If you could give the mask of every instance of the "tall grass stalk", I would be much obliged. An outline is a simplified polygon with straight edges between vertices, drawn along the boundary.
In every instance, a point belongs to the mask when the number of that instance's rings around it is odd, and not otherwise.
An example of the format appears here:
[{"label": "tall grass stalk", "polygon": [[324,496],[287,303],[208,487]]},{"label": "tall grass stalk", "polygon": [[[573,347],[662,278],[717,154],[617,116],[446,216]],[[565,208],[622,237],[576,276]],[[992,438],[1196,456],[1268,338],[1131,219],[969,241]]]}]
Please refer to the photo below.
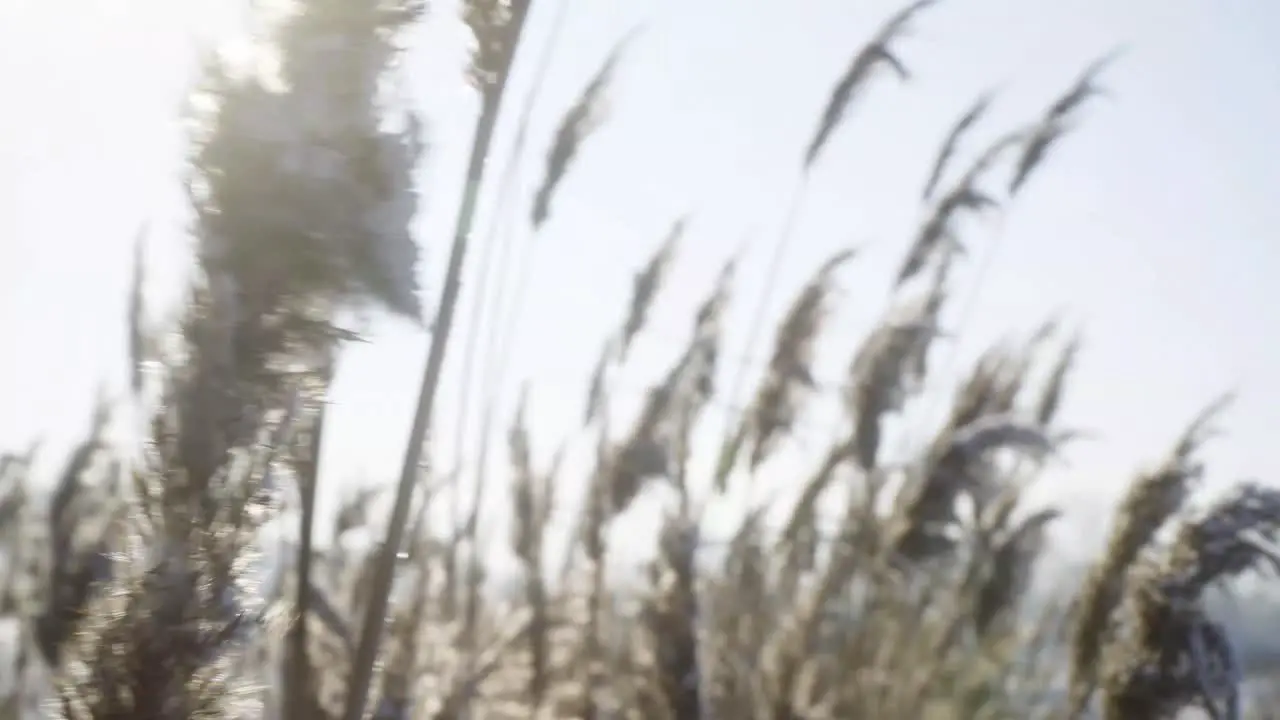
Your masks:
[{"label": "tall grass stalk", "polygon": [[371,580],[370,593],[354,661],[344,720],[360,720],[365,708],[382,635],[395,567],[395,558],[400,551],[414,487],[421,470],[421,458],[428,440],[434,404],[460,290],[461,274],[494,132],[498,120],[507,81],[518,47],[532,0],[511,0],[509,7],[499,0],[466,0],[467,12],[481,49],[473,61],[472,71],[480,80],[481,109],[477,120],[460,203],[441,298],[432,328],[431,342],[416,410],[383,546]]},{"label": "tall grass stalk", "polygon": [[[493,298],[489,297],[489,280],[495,268],[501,278],[506,275],[513,234],[509,224],[511,203],[520,177],[530,122],[572,4],[571,0],[561,0],[547,43],[541,53],[533,76],[532,87],[526,95],[518,118],[515,137],[501,172],[490,223],[483,243],[479,260],[480,273],[476,288],[477,307],[474,321],[468,330],[463,358],[461,387],[463,394],[457,424],[459,430],[455,456],[460,464],[465,453],[466,432],[471,407],[472,373],[477,365],[476,352],[490,309],[500,316],[507,284],[500,283]],[[484,346],[488,348],[482,384],[488,388],[492,373],[490,369],[500,323],[494,322]],[[460,507],[455,507],[454,518],[460,519]]]}]

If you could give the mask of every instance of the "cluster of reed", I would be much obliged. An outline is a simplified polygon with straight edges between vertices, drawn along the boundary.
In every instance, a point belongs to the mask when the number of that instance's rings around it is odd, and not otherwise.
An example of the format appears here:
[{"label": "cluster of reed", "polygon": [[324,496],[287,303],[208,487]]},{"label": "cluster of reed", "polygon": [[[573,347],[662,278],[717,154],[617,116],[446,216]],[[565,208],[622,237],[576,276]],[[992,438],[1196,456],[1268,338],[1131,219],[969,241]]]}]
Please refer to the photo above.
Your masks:
[{"label": "cluster of reed", "polygon": [[[764,502],[751,508],[722,552],[708,555],[703,511],[763,473],[819,389],[812,369],[841,270],[856,258],[841,251],[817,268],[774,330],[769,365],[724,439],[713,478],[692,478],[693,434],[711,403],[740,401],[722,390],[721,324],[735,287],[731,261],[692,319],[686,345],[627,427],[616,428],[609,378],[623,366],[662,289],[684,227],[680,224],[635,278],[633,297],[599,361],[582,432],[598,447],[582,504],[564,503],[560,463],[535,468],[523,410],[508,431],[511,550],[521,563],[520,590],[508,597],[487,591],[479,497],[446,529],[424,521],[444,479],[421,469],[480,186],[530,0],[465,0],[465,19],[477,38],[470,76],[483,100],[413,434],[389,521],[371,515],[372,492],[351,497],[333,519],[337,539],[325,552],[313,546],[326,391],[345,331],[337,324],[345,308],[372,305],[417,319],[416,247],[406,230],[416,202],[409,176],[424,147],[412,113],[392,131],[378,103],[399,30],[424,14],[413,0],[306,0],[272,24],[273,82],[214,63],[193,110],[192,199],[198,262],[188,301],[173,328],[145,328],[139,262],[130,318],[135,415],[146,418],[142,447],[120,449],[102,436],[111,409],[101,404],[86,440],[72,453],[45,508],[31,502],[28,454],[0,458],[0,529],[6,563],[0,611],[18,621],[4,718],[28,714],[35,700],[68,719],[312,718],[633,718],[681,720],[867,718],[1167,718],[1196,705],[1215,717],[1240,718],[1242,670],[1225,631],[1203,607],[1206,587],[1279,558],[1280,492],[1249,484],[1198,515],[1183,507],[1203,473],[1196,455],[1218,405],[1196,420],[1163,460],[1133,481],[1112,522],[1110,542],[1077,592],[1060,606],[1025,602],[1056,508],[1029,505],[1026,490],[1072,434],[1055,421],[1079,344],[1055,323],[987,349],[948,399],[946,418],[926,443],[890,454],[885,431],[926,388],[949,303],[965,217],[1008,204],[1024,188],[1094,94],[1105,62],[1095,63],[1035,117],[974,152],[964,147],[993,100],[982,96],[954,123],[926,177],[924,221],[909,245],[885,312],[846,365],[841,432],[794,483],[797,499],[775,523]],[[846,67],[797,166],[803,179],[875,79],[908,76],[898,47],[906,26],[926,16],[934,0],[919,0],[890,18]],[[624,590],[609,573],[609,528],[650,484],[674,489],[641,590]],[[615,52],[569,110],[551,146],[530,223],[537,230],[554,211],[555,195],[596,127],[619,54]],[[277,572],[263,572],[262,527],[297,520],[300,540]],[[550,575],[545,551],[552,516],[569,510],[576,531],[565,573]],[[383,541],[361,550],[344,539],[360,526],[389,528]],[[159,378],[140,372],[147,362],[165,368]]]}]

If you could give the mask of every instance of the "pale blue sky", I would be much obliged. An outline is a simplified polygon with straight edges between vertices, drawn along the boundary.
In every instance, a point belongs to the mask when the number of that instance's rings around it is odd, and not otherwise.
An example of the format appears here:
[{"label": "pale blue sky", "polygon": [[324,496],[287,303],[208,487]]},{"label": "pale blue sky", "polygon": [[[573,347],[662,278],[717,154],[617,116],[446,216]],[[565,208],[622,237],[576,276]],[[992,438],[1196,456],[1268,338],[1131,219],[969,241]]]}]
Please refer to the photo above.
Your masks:
[{"label": "pale blue sky", "polygon": [[[1058,308],[1085,331],[1086,346],[1062,419],[1101,433],[1101,440],[1072,448],[1071,464],[1052,479],[1054,497],[1082,511],[1084,540],[1096,536],[1097,512],[1140,464],[1161,452],[1196,409],[1227,388],[1242,393],[1210,454],[1213,479],[1280,478],[1280,466],[1267,449],[1280,419],[1280,348],[1267,326],[1280,327],[1280,294],[1267,280],[1280,275],[1280,210],[1273,198],[1280,185],[1280,55],[1270,42],[1280,31],[1280,7],[1244,0],[950,0],[921,18],[901,51],[917,77],[910,85],[879,84],[836,137],[816,171],[794,240],[781,267],[773,315],[824,257],[850,242],[867,248],[841,279],[847,293],[823,376],[835,380],[850,349],[883,307],[887,282],[920,216],[919,187],[942,134],[978,93],[994,85],[1002,89],[985,137],[1035,113],[1089,61],[1121,43],[1130,50],[1104,77],[1114,96],[1095,105],[1004,220],[965,236],[974,256],[961,276],[961,305],[971,301],[973,270],[998,242],[956,355],[941,358],[945,366],[963,367],[983,346],[1008,330],[1027,330]],[[612,120],[584,148],[535,247],[511,380],[532,379],[535,431],[546,446],[576,431],[585,378],[606,332],[620,322],[632,274],[651,253],[675,216],[690,208],[698,211],[648,336],[618,391],[630,404],[685,337],[692,311],[725,258],[748,242],[730,340],[740,350],[801,152],[831,85],[857,47],[898,3],[881,0],[566,0],[573,4],[536,117],[525,175],[533,183],[554,124],[618,37],[642,21],[646,26],[617,79]],[[182,251],[173,172],[183,138],[175,120],[195,39],[220,27],[209,7],[169,0],[9,0],[0,9],[0,293],[0,331],[9,341],[0,359],[0,444],[12,446],[40,433],[60,444],[82,427],[99,377],[121,378],[129,242],[141,221],[152,220],[157,266],[170,267]],[[424,337],[394,324],[348,355],[339,384],[328,452],[332,479],[395,477],[425,352]],[[428,304],[434,304],[475,101],[459,76],[466,41],[445,2],[415,39],[409,77],[428,116],[433,152],[424,170]],[[819,407],[803,422],[808,437],[774,468],[780,476],[827,434],[833,416]],[[451,455],[460,343],[441,410],[442,451]],[[545,38],[559,0],[536,0],[530,42]]]}]

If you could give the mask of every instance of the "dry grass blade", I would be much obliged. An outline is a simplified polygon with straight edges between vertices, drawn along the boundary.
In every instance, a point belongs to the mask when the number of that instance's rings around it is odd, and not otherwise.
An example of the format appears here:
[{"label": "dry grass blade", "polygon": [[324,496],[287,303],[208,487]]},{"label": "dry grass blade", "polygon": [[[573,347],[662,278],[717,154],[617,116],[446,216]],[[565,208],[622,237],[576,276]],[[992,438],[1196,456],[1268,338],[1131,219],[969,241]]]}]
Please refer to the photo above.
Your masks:
[{"label": "dry grass blade", "polygon": [[1066,382],[1079,354],[1081,341],[1078,335],[1069,340],[1068,344],[1061,352],[1057,361],[1053,367],[1049,378],[1039,397],[1035,407],[1035,416],[1042,425],[1049,425],[1057,414],[1065,391]]},{"label": "dry grass blade", "polygon": [[1096,83],[1098,76],[1122,55],[1123,49],[1116,49],[1109,52],[1089,65],[1081,74],[1077,80],[1067,92],[1051,104],[1046,115],[1047,120],[1060,120],[1077,110],[1088,99],[1099,95],[1104,92]]},{"label": "dry grass blade", "polygon": [[513,530],[511,549],[521,563],[524,579],[524,598],[530,612],[530,624],[528,630],[530,673],[527,690],[530,707],[534,710],[542,706],[551,683],[551,615],[550,600],[544,578],[543,561],[546,530],[553,510],[555,477],[561,459],[558,454],[549,471],[540,478],[534,469],[530,453],[528,432],[525,422],[525,400],[522,396],[507,439],[513,472],[512,479]]},{"label": "dry grass blade", "polygon": [[[74,716],[98,719],[132,718],[161,720],[198,714],[209,718],[234,717],[250,699],[244,677],[229,673],[240,652],[268,621],[266,595],[252,572],[258,555],[251,543],[274,502],[267,477],[269,461],[253,462],[244,450],[199,487],[207,494],[191,497],[190,487],[173,481],[182,471],[180,441],[164,448],[165,435],[160,437],[165,454],[150,458],[149,465],[139,470],[161,501],[161,511],[149,519],[151,545],[143,545],[140,526],[123,526],[123,544],[107,587],[92,603],[64,667],[72,669],[83,663],[96,671],[88,676],[71,673],[62,693]],[[288,413],[276,423],[258,429],[259,444],[269,447],[290,442]],[[244,467],[253,474],[243,478]]]},{"label": "dry grass blade", "polygon": [[542,566],[545,534],[552,510],[553,477],[557,470],[559,459],[554,462],[551,471],[540,481],[533,467],[530,453],[528,432],[525,422],[525,399],[522,395],[508,438],[513,473],[512,484],[513,523],[512,550],[521,563],[524,576],[525,599],[531,614],[528,634],[530,661],[530,677],[527,690],[530,704],[535,711],[544,702],[550,683],[550,642],[551,624],[549,602]]},{"label": "dry grass blade", "polygon": [[618,342],[616,338],[611,336],[606,340],[592,373],[589,383],[583,419],[584,425],[590,425],[605,409],[608,374],[618,356]]},{"label": "dry grass blade", "polygon": [[[686,379],[691,385],[688,391],[696,403],[696,407],[690,409],[688,420],[691,425],[695,414],[712,399],[716,391],[716,376],[720,366],[720,345],[724,315],[729,303],[737,265],[737,258],[730,258],[721,269],[712,292],[699,307],[695,315],[694,338],[688,350],[683,364]],[[739,438],[736,443],[732,440],[722,450],[713,479],[713,488],[722,493],[742,442],[742,433],[738,432]]]},{"label": "dry grass blade", "polygon": [[949,262],[952,256],[962,251],[962,246],[956,236],[955,223],[964,213],[975,214],[1000,206],[998,200],[988,192],[979,187],[978,183],[1005,152],[1013,148],[1020,140],[1019,134],[1007,134],[988,147],[965,172],[935,203],[909,250],[897,275],[895,287],[900,287],[926,267],[929,261],[943,249],[941,263]]},{"label": "dry grass blade", "polygon": [[859,348],[850,363],[844,397],[846,411],[854,424],[855,457],[864,471],[870,471],[876,466],[881,440],[882,424],[888,416],[901,410],[908,398],[922,388],[927,368],[927,356],[934,340],[941,335],[939,316],[945,301],[945,265],[943,265],[929,294],[924,298],[893,308],[886,319],[875,328]]},{"label": "dry grass blade", "polygon": [[1102,92],[1096,83],[1098,76],[1121,54],[1117,49],[1091,64],[1065,93],[1052,103],[1042,118],[1030,132],[1022,150],[1009,185],[1009,195],[1014,196],[1023,188],[1033,173],[1043,162],[1049,151],[1071,128],[1076,113],[1086,101]]},{"label": "dry grass blade", "polygon": [[39,649],[50,666],[57,667],[61,664],[63,646],[74,634],[79,616],[89,601],[93,584],[107,578],[100,544],[91,529],[83,527],[87,513],[94,503],[93,492],[86,487],[85,478],[96,455],[106,448],[103,434],[109,418],[109,406],[100,398],[94,409],[86,438],[74,447],[59,475],[50,499],[48,512],[50,557],[48,570],[46,608],[36,620],[35,635]]},{"label": "dry grass blade", "polygon": [[1048,525],[1058,519],[1062,513],[1055,508],[1049,508],[1032,514],[1024,519],[1002,537],[991,551],[988,575],[976,593],[975,604],[972,612],[975,629],[982,634],[989,632],[998,621],[1014,619],[1020,598],[1024,596],[1029,586],[1032,565],[1040,553],[1044,533]]},{"label": "dry grass blade", "polygon": [[936,157],[922,193],[922,197],[926,202],[931,199],[949,164],[959,147],[961,140],[986,113],[995,97],[993,92],[987,92],[977,98],[974,103],[958,120],[949,131]]},{"label": "dry grass blade", "polygon": [[1214,719],[1239,719],[1242,670],[1225,628],[1208,618],[1201,596],[1208,586],[1259,567],[1276,571],[1280,564],[1274,541],[1280,530],[1280,492],[1251,483],[1242,485],[1197,520],[1185,522],[1167,551],[1136,569],[1133,583],[1126,595],[1120,621],[1122,631],[1107,645],[1104,664],[1103,707],[1105,720],[1154,720],[1173,716],[1184,708],[1199,705]]},{"label": "dry grass blade", "polygon": [[143,383],[143,366],[148,354],[145,324],[145,299],[144,295],[145,277],[145,239],[149,229],[144,225],[138,232],[134,242],[131,278],[128,299],[127,324],[130,373],[130,385],[135,395],[141,392]]},{"label": "dry grass blade", "polygon": [[642,613],[653,647],[657,691],[672,720],[698,720],[702,709],[698,639],[702,615],[699,608],[696,587],[696,555],[699,542],[698,529],[690,517],[676,516],[665,519],[659,542],[659,557],[651,567],[650,595],[646,600]]},{"label": "dry grass blade", "polygon": [[977,421],[986,415],[1010,412],[1014,409],[1012,402],[1024,384],[1029,366],[1017,347],[1006,341],[992,346],[981,356],[970,374],[956,391],[948,421],[949,428],[960,428]]},{"label": "dry grass blade", "polygon": [[512,500],[514,519],[511,549],[519,558],[526,559],[526,553],[532,552],[539,532],[537,519],[541,514],[537,507],[537,483],[530,453],[528,433],[525,423],[527,392],[521,392],[514,418],[508,434],[508,448],[513,472],[512,479]]},{"label": "dry grass blade", "polygon": [[1043,458],[1056,451],[1057,443],[1055,438],[1046,433],[1040,424],[1012,416],[988,415],[969,424],[954,433],[951,442],[955,451],[967,456],[977,456],[998,449],[1015,449],[1037,458]]},{"label": "dry grass blade", "polygon": [[798,416],[804,395],[816,389],[816,383],[812,375],[812,363],[821,326],[830,311],[829,304],[834,274],[854,257],[855,250],[843,250],[825,261],[802,290],[783,318],[778,329],[770,362],[746,420],[750,447],[749,466],[754,471],[775,448],[778,441],[791,431]]},{"label": "dry grass blade", "polygon": [[[34,454],[34,446],[25,456],[7,453],[0,454],[0,538],[8,533],[16,532],[21,529],[20,522],[27,508],[29,500],[28,484],[31,464]],[[13,563],[13,559],[8,560]]]},{"label": "dry grass blade", "polygon": [[586,139],[598,128],[605,118],[607,94],[618,64],[636,33],[632,31],[614,48],[573,105],[562,119],[547,157],[546,168],[543,178],[534,196],[531,221],[535,230],[541,227],[549,217],[553,196],[566,176],[570,166]]},{"label": "dry grass blade", "polygon": [[[597,491],[603,494],[605,506],[598,520],[602,522],[625,510],[642,489],[648,479],[659,476],[678,476],[683,469],[680,446],[696,417],[710,399],[717,364],[721,321],[732,279],[734,264],[731,260],[722,270],[711,294],[696,310],[692,337],[683,352],[659,383],[649,389],[640,413],[627,436],[602,461],[593,482],[604,484]],[[642,329],[645,310],[654,300],[679,235],[673,232],[648,265],[637,277],[636,287],[620,337],[635,337]],[[609,419],[601,414],[607,399],[605,375],[615,360],[614,351],[621,341],[611,339],[593,375],[588,398],[588,423],[599,416],[603,426]],[[607,427],[601,427],[602,442],[607,441]]]},{"label": "dry grass blade", "polygon": [[832,135],[843,121],[848,110],[875,71],[886,66],[904,80],[910,76],[907,68],[894,53],[891,45],[906,29],[908,24],[916,15],[937,2],[937,0],[918,0],[889,18],[872,39],[854,57],[834,88],[822,113],[821,120],[805,151],[803,166],[807,169],[813,165]]},{"label": "dry grass blade", "polygon": [[632,296],[627,315],[621,334],[620,359],[625,361],[633,341],[646,322],[649,310],[670,267],[679,242],[683,236],[687,225],[687,219],[681,218],[672,227],[663,243],[645,267],[634,279]]},{"label": "dry grass blade", "polygon": [[1097,681],[1097,660],[1113,629],[1112,617],[1124,594],[1125,579],[1131,568],[1145,550],[1150,547],[1158,531],[1179,511],[1202,476],[1203,469],[1193,456],[1209,434],[1210,425],[1230,400],[1230,396],[1224,396],[1199,414],[1175,444],[1170,453],[1154,471],[1140,476],[1127,491],[1118,508],[1105,553],[1091,570],[1084,583],[1077,601],[1071,645],[1069,717],[1075,717],[1084,711],[1095,690]]},{"label": "dry grass blade", "polygon": [[650,479],[668,475],[673,469],[671,439],[673,412],[676,408],[675,388],[669,381],[649,389],[645,403],[629,434],[613,452],[607,464],[608,472],[601,477],[606,478],[607,500],[605,520],[625,511]]},{"label": "dry grass blade", "polygon": [[699,307],[695,316],[694,339],[692,350],[697,359],[697,371],[694,382],[697,395],[705,402],[715,394],[715,378],[719,365],[719,345],[724,318],[724,314],[728,307],[736,270],[736,259],[731,258],[722,268],[717,277],[712,292]]},{"label": "dry grass blade", "polygon": [[[852,443],[839,443],[829,448],[818,468],[804,486],[798,499],[780,533],[779,544],[784,552],[791,553],[785,564],[793,578],[796,573],[811,570],[814,564],[817,545],[817,510],[818,502],[836,476],[836,472],[842,464],[855,454]],[[785,587],[790,587],[793,580],[781,583]]]},{"label": "dry grass blade", "polygon": [[994,486],[989,458],[998,450],[1040,459],[1055,450],[1059,439],[1051,437],[1038,424],[1007,415],[991,414],[982,416],[963,426],[946,431],[935,441],[935,448],[917,477],[913,478],[902,496],[896,521],[897,527],[890,547],[895,559],[918,562],[949,553],[956,548],[951,532],[956,520],[956,501],[962,494],[970,497],[979,512],[983,511]]},{"label": "dry grass blade", "polygon": [[[732,256],[720,270],[712,290],[695,312],[693,335],[680,361],[669,380],[679,387],[679,396],[688,404],[680,411],[684,434],[690,433],[699,414],[713,398],[717,388],[717,373],[720,368],[720,346],[725,315],[730,301],[738,259]],[[745,423],[737,434],[739,438],[722,449],[722,457],[713,478],[713,486],[718,492],[723,490],[733,463],[745,440]]]}]

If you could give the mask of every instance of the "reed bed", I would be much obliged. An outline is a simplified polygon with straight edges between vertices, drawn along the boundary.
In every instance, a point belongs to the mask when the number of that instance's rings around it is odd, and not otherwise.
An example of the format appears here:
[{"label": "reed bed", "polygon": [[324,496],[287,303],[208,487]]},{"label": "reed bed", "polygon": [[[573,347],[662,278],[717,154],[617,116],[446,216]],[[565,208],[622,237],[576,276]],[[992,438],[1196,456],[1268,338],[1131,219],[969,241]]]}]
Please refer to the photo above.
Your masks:
[{"label": "reed bed", "polygon": [[[1157,720],[1197,707],[1213,718],[1244,718],[1244,671],[1229,633],[1204,602],[1211,587],[1249,571],[1280,569],[1280,491],[1246,483],[1207,509],[1187,502],[1206,473],[1199,453],[1224,403],[1213,403],[1148,471],[1137,473],[1110,521],[1109,542],[1080,584],[1058,604],[1028,601],[1058,508],[1030,503],[1027,491],[1076,435],[1057,421],[1080,343],[1055,322],[987,350],[943,401],[947,416],[928,439],[891,458],[884,438],[937,371],[934,343],[944,331],[967,216],[1001,208],[1028,191],[1098,92],[1109,57],[1092,64],[1037,115],[997,133],[990,146],[959,152],[996,97],[982,94],[959,116],[925,175],[923,220],[905,252],[883,315],[849,359],[841,388],[819,387],[812,372],[843,271],[859,257],[843,250],[816,267],[773,330],[768,366],[732,425],[711,478],[694,472],[695,433],[711,404],[738,401],[723,389],[722,325],[736,286],[731,260],[692,317],[682,351],[646,394],[640,412],[619,427],[610,378],[626,366],[689,230],[682,217],[636,275],[633,295],[599,358],[581,433],[596,449],[582,498],[568,497],[560,460],[536,466],[525,404],[509,423],[506,483],[513,520],[506,543],[521,567],[516,588],[505,594],[489,590],[479,491],[450,528],[428,525],[429,509],[452,479],[422,467],[469,240],[491,143],[531,0],[463,0],[464,19],[477,40],[467,77],[482,99],[470,162],[408,455],[399,485],[352,494],[332,519],[316,517],[327,392],[336,358],[355,332],[340,325],[349,310],[379,309],[421,321],[411,173],[427,150],[420,119],[384,96],[402,28],[431,20],[414,0],[300,0],[289,12],[261,18],[262,51],[277,58],[271,78],[213,60],[193,99],[190,181],[198,264],[181,317],[169,326],[146,326],[140,261],[130,304],[131,399],[98,405],[84,440],[69,456],[46,503],[31,490],[32,450],[0,456],[0,535],[5,563],[0,603],[10,641],[2,717],[161,720],[200,718],[775,720],[1073,718]],[[807,405],[828,392],[841,399],[841,430],[790,483],[797,498],[774,523],[766,500],[750,507],[723,547],[704,537],[706,508],[765,475]],[[804,177],[836,133],[855,130],[847,109],[898,89],[871,82],[885,74],[908,79],[907,26],[927,22],[936,0],[919,0],[894,15],[851,57],[797,162]],[[627,61],[620,44],[570,108],[552,141],[525,230],[541,231],[602,113],[617,64]],[[610,529],[648,488],[662,485],[676,497],[654,533],[654,558],[632,583],[608,574]],[[120,409],[145,420],[138,447],[108,443],[103,428]],[[563,574],[549,573],[548,534],[558,518],[575,529]],[[299,541],[267,568],[267,528],[296,521]],[[333,522],[336,539],[322,550],[312,540],[318,522]],[[367,547],[348,541],[358,531],[384,527],[387,536]],[[390,521],[372,511],[385,491],[393,497]]]}]

